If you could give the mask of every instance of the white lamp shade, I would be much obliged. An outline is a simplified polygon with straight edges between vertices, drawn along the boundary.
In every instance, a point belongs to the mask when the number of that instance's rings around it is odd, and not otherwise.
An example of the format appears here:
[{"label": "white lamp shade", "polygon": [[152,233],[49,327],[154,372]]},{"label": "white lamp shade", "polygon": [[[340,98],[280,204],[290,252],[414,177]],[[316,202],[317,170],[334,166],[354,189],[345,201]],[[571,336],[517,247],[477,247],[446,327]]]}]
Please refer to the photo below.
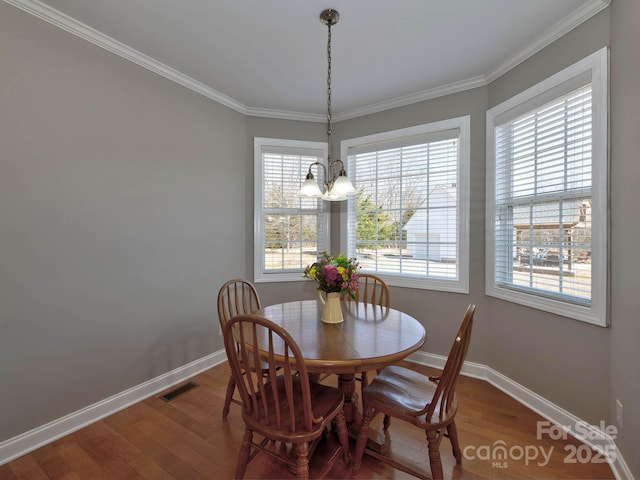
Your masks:
[{"label": "white lamp shade", "polygon": [[345,175],[340,175],[335,180],[331,190],[331,193],[335,195],[345,196],[355,194],[356,190],[353,185],[349,178]]},{"label": "white lamp shade", "polygon": [[299,196],[303,197],[318,198],[322,197],[323,195],[316,181],[312,178],[306,180],[302,185],[299,192]]}]

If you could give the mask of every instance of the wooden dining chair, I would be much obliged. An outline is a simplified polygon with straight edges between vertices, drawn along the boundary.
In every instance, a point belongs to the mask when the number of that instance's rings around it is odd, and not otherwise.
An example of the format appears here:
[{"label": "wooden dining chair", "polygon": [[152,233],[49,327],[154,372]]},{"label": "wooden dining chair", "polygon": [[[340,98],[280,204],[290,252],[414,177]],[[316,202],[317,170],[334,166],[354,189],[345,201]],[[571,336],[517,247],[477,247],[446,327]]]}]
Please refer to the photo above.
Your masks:
[{"label": "wooden dining chair", "polygon": [[355,295],[354,301],[383,306],[389,308],[390,304],[390,295],[388,286],[383,279],[373,274],[365,273],[358,274],[359,287]]},{"label": "wooden dining chair", "polygon": [[[233,279],[228,281],[220,288],[217,299],[217,308],[220,325],[222,330],[230,319],[238,315],[255,312],[261,308],[261,302],[255,287],[251,282],[243,279]],[[236,386],[233,376],[230,375],[227,386],[224,405],[221,417],[226,418],[229,412],[231,402],[241,403],[233,399],[233,396]]]},{"label": "wooden dining chair", "polygon": [[[373,274],[366,273],[362,273],[358,275],[359,286],[353,301],[382,306],[382,307],[390,308],[390,296],[389,287],[383,279]],[[367,372],[363,371],[360,378],[362,389],[368,384],[368,376]],[[351,300],[349,296],[347,300]]]},{"label": "wooden dining chair", "polygon": [[455,419],[458,404],[455,392],[456,382],[463,364],[470,342],[475,305],[469,305],[455,338],[446,363],[441,375],[432,377],[427,377],[417,372],[398,366],[385,367],[377,377],[363,391],[364,414],[354,453],[353,466],[355,472],[359,469],[364,452],[398,469],[420,478],[429,478],[426,473],[420,472],[387,456],[366,448],[369,427],[373,418],[380,413],[384,414],[384,434],[387,439],[391,416],[406,421],[426,431],[431,473],[433,480],[443,479],[443,472],[439,448],[443,435],[449,437],[457,464],[461,464],[462,456],[458,441]]},{"label": "wooden dining chair", "polygon": [[[288,332],[278,325],[265,318],[254,315],[240,315],[227,322],[224,332],[224,341],[231,368],[242,402],[242,415],[245,425],[245,431],[238,458],[235,478],[243,478],[248,464],[253,457],[250,450],[262,451],[279,458],[294,468],[298,479],[309,479],[309,452],[315,451],[312,442],[319,441],[333,420],[339,440],[326,463],[318,475],[324,478],[341,454],[346,465],[350,463],[348,437],[343,409],[344,395],[336,388],[309,381],[307,369],[299,348]],[[261,373],[250,365],[267,365],[266,382]],[[254,432],[263,437],[263,441],[257,444],[253,439]],[[328,432],[324,441],[328,443],[334,438]],[[290,443],[294,452],[286,451]],[[276,361],[281,367],[278,371]]]}]

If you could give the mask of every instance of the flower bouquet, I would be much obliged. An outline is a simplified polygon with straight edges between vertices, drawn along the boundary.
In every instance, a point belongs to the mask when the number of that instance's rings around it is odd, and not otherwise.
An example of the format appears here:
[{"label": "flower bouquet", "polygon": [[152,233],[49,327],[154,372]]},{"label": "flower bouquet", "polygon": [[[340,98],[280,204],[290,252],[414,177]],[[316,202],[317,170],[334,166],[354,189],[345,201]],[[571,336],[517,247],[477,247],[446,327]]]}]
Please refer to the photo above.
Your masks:
[{"label": "flower bouquet", "polygon": [[318,256],[318,260],[305,269],[303,276],[312,279],[318,283],[317,289],[326,293],[336,293],[347,294],[354,299],[358,288],[358,277],[357,270],[359,266],[355,258],[348,258],[342,255],[334,257],[325,251]]}]

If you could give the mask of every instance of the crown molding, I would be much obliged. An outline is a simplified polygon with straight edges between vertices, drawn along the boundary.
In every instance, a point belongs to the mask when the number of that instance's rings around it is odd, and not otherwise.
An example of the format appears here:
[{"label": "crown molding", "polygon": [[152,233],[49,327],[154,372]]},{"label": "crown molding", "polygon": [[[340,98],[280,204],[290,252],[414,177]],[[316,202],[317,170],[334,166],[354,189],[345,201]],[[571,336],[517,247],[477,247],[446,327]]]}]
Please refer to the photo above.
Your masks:
[{"label": "crown molding", "polygon": [[36,0],[3,0],[7,3],[91,43],[164,77],[234,110],[245,115],[248,110],[246,106],[223,94],[140,52],[78,21],[71,17]]},{"label": "crown molding", "polygon": [[490,83],[555,41],[587,20],[609,6],[612,0],[592,0],[549,29],[541,35],[528,46],[518,52],[501,63],[494,69],[485,75],[488,83]]},{"label": "crown molding", "polygon": [[[483,75],[458,82],[456,82],[400,97],[394,98],[366,106],[340,112],[336,113],[332,116],[333,120],[337,122],[412,104],[439,97],[487,85],[488,83]],[[326,122],[326,114],[308,114],[296,112],[254,108],[248,107],[246,114],[252,116],[284,119],[317,122]]]},{"label": "crown molding", "polygon": [[476,76],[468,79],[429,89],[419,92],[387,100],[366,106],[345,111],[340,113],[336,113],[333,117],[335,121],[341,121],[404,106],[447,95],[487,85],[486,77],[482,76]]},{"label": "crown molding", "polygon": [[316,122],[322,123],[327,121],[327,117],[326,114],[315,114],[281,110],[257,108],[248,107],[245,113],[248,116],[261,117],[279,119],[303,121]]},{"label": "crown molding", "polygon": [[[168,79],[244,115],[250,116],[321,123],[326,121],[326,115],[305,113],[282,110],[249,107],[148,56],[143,54],[112,38],[107,36],[67,15],[36,0],[3,0],[7,3],[91,43]],[[591,0],[591,1],[548,30],[530,45],[506,60],[489,73],[434,88],[337,113],[333,117],[336,122],[364,116],[487,85],[491,82],[527,59],[566,33],[609,6],[611,0]]]}]

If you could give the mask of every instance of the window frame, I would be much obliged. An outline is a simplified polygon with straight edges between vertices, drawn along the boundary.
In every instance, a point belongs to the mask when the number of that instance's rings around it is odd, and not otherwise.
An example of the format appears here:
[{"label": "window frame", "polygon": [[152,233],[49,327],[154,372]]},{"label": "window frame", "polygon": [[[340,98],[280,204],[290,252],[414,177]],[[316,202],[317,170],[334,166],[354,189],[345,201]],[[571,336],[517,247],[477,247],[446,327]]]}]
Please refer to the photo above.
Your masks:
[{"label": "window frame", "polygon": [[[487,145],[486,168],[486,250],[485,293],[489,296],[604,327],[608,326],[608,243],[609,229],[608,206],[609,163],[608,158],[608,48],[606,47],[486,111],[486,139]],[[557,91],[564,85],[584,75],[590,76],[592,87],[592,156],[591,201],[592,222],[591,239],[591,299],[589,307],[558,298],[551,298],[535,293],[533,289],[527,292],[527,287],[515,289],[499,285],[496,281],[496,260],[494,246],[496,242],[496,154],[495,137],[500,115],[513,119],[522,113],[534,111],[550,101],[561,97],[566,93]]]},{"label": "window frame", "polygon": [[[323,162],[327,156],[328,148],[326,142],[322,142],[258,137],[254,137],[254,260],[254,282],[258,283],[267,282],[280,282],[303,281],[303,268],[281,272],[266,272],[264,267],[265,263],[264,229],[262,219],[264,212],[263,206],[264,202],[263,153],[265,148],[296,150],[300,149],[300,155],[313,149],[322,153],[319,161]],[[317,204],[320,211],[321,232],[318,232],[318,251],[329,249],[330,229],[330,210],[323,200],[318,199]],[[303,175],[306,174],[306,166],[303,166]]]},{"label": "window frame", "polygon": [[[404,138],[435,134],[445,131],[455,129],[459,130],[459,146],[457,196],[458,221],[457,238],[458,279],[451,280],[435,277],[420,277],[412,275],[392,274],[385,271],[371,271],[385,280],[389,285],[412,288],[469,294],[469,242],[470,208],[470,116],[466,115],[440,121],[345,140],[341,141],[341,157],[348,166],[348,150],[353,147],[369,144],[400,141]],[[350,212],[355,206],[355,196],[347,200],[345,207],[341,208],[340,219],[340,244],[342,252],[349,252],[349,233],[348,229]],[[358,189],[356,177],[350,177]],[[352,169],[348,168],[349,175],[352,175]]]}]

